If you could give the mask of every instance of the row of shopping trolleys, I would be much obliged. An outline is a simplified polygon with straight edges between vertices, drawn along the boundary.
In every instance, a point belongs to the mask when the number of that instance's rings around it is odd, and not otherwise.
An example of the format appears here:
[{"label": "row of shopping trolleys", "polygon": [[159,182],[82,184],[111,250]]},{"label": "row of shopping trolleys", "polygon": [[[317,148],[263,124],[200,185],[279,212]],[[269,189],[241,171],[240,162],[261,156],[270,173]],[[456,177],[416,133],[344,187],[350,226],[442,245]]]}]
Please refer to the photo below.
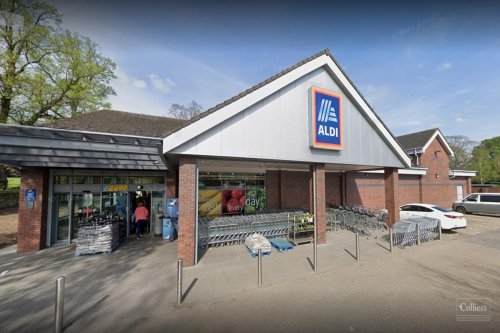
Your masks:
[{"label": "row of shopping trolleys", "polygon": [[212,219],[208,218],[203,218],[199,219],[199,246],[203,247],[212,246],[212,247],[237,244],[244,242],[247,237],[256,233],[260,234],[269,238],[288,235],[291,225],[291,219],[295,216],[303,216],[306,210],[273,210],[250,215],[236,215],[216,217]]}]

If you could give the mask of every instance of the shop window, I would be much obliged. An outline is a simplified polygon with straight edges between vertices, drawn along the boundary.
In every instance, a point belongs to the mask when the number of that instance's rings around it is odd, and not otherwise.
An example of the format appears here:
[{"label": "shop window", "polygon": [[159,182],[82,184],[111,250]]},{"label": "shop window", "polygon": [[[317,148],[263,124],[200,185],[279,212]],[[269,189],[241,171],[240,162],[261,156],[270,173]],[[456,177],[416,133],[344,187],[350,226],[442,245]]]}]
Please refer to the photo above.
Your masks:
[{"label": "shop window", "polygon": [[198,212],[200,217],[207,216],[216,216],[230,214],[251,214],[265,209],[265,173],[225,173],[201,172],[199,176]]},{"label": "shop window", "polygon": [[113,176],[107,176],[103,177],[103,183],[106,184],[114,184],[112,185],[119,184],[127,184],[127,177]]},{"label": "shop window", "polygon": [[101,184],[101,176],[74,176],[73,179],[73,184],[79,185],[96,184]]},{"label": "shop window", "polygon": [[67,185],[70,183],[70,177],[68,176],[55,176],[54,179],[54,184]]},{"label": "shop window", "polygon": [[164,177],[162,176],[154,176],[156,177],[151,177],[151,180],[152,184],[162,184],[166,183],[164,181]]},{"label": "shop window", "polygon": [[200,188],[209,189],[220,189],[221,185],[222,185],[221,178],[219,173],[209,172],[203,172],[199,174],[199,186]]},{"label": "shop window", "polygon": [[151,177],[129,177],[129,184],[140,185],[150,185],[151,183]]}]

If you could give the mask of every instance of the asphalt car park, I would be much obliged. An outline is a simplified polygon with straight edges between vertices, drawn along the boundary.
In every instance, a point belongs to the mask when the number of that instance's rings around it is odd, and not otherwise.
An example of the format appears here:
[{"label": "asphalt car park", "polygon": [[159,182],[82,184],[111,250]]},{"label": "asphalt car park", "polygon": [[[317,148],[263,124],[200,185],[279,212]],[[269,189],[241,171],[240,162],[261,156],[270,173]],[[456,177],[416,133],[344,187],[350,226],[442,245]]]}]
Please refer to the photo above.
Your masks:
[{"label": "asphalt car park", "polygon": [[[327,244],[318,247],[318,272],[312,270],[313,247],[309,244],[298,246],[290,251],[272,254],[263,258],[263,286],[257,287],[257,261],[249,255],[243,245],[238,245],[209,249],[195,267],[184,269],[182,305],[176,305],[176,244],[152,237],[127,242],[111,254],[75,257],[73,246],[54,247],[33,254],[18,255],[7,249],[0,250],[0,317],[3,332],[53,331],[55,278],[60,275],[66,276],[65,314],[65,332],[188,332],[251,332],[269,330],[276,332],[361,332],[365,331],[378,332],[400,331],[413,332],[447,331],[462,332],[497,332],[500,324],[500,217],[467,215],[468,227],[443,233],[442,241],[434,241],[389,252],[386,232],[380,232],[375,237],[361,237],[361,261],[355,261],[354,234],[346,229],[327,233]],[[459,321],[457,317],[457,299],[488,299],[489,318],[483,321]]]}]

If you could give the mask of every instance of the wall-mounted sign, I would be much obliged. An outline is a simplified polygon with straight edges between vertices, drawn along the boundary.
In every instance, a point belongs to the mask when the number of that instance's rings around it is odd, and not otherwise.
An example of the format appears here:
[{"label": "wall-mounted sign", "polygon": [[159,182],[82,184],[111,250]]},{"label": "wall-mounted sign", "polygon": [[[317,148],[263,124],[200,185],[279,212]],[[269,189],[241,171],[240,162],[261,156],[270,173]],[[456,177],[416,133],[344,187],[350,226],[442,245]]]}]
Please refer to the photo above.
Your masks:
[{"label": "wall-mounted sign", "polygon": [[36,199],[36,189],[26,189],[25,192],[25,201],[30,202],[34,202]]},{"label": "wall-mounted sign", "polygon": [[111,185],[107,185],[107,189],[105,185],[104,190],[104,191],[115,192],[124,191],[128,191],[128,185],[126,184],[118,184],[114,185],[109,184]]},{"label": "wall-mounted sign", "polygon": [[342,107],[342,97],[340,94],[315,87],[311,87],[311,107],[310,142],[311,147],[324,149],[341,150],[343,147]]}]

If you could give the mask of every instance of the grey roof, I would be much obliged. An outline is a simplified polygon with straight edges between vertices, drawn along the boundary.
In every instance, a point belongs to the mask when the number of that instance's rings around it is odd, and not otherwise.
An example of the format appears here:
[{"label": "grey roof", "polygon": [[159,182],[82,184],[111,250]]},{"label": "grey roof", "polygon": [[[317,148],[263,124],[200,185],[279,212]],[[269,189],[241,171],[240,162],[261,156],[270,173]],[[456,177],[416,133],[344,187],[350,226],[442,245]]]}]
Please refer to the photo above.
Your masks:
[{"label": "grey roof", "polygon": [[396,139],[404,149],[414,149],[423,148],[435,133],[435,132],[440,130],[437,128],[427,130],[423,131],[400,136],[396,137]]},{"label": "grey roof", "polygon": [[112,110],[99,110],[69,118],[57,120],[51,123],[43,125],[43,127],[84,131],[106,133],[140,136],[158,138],[163,138],[175,128],[187,122],[186,120],[127,112]]}]

